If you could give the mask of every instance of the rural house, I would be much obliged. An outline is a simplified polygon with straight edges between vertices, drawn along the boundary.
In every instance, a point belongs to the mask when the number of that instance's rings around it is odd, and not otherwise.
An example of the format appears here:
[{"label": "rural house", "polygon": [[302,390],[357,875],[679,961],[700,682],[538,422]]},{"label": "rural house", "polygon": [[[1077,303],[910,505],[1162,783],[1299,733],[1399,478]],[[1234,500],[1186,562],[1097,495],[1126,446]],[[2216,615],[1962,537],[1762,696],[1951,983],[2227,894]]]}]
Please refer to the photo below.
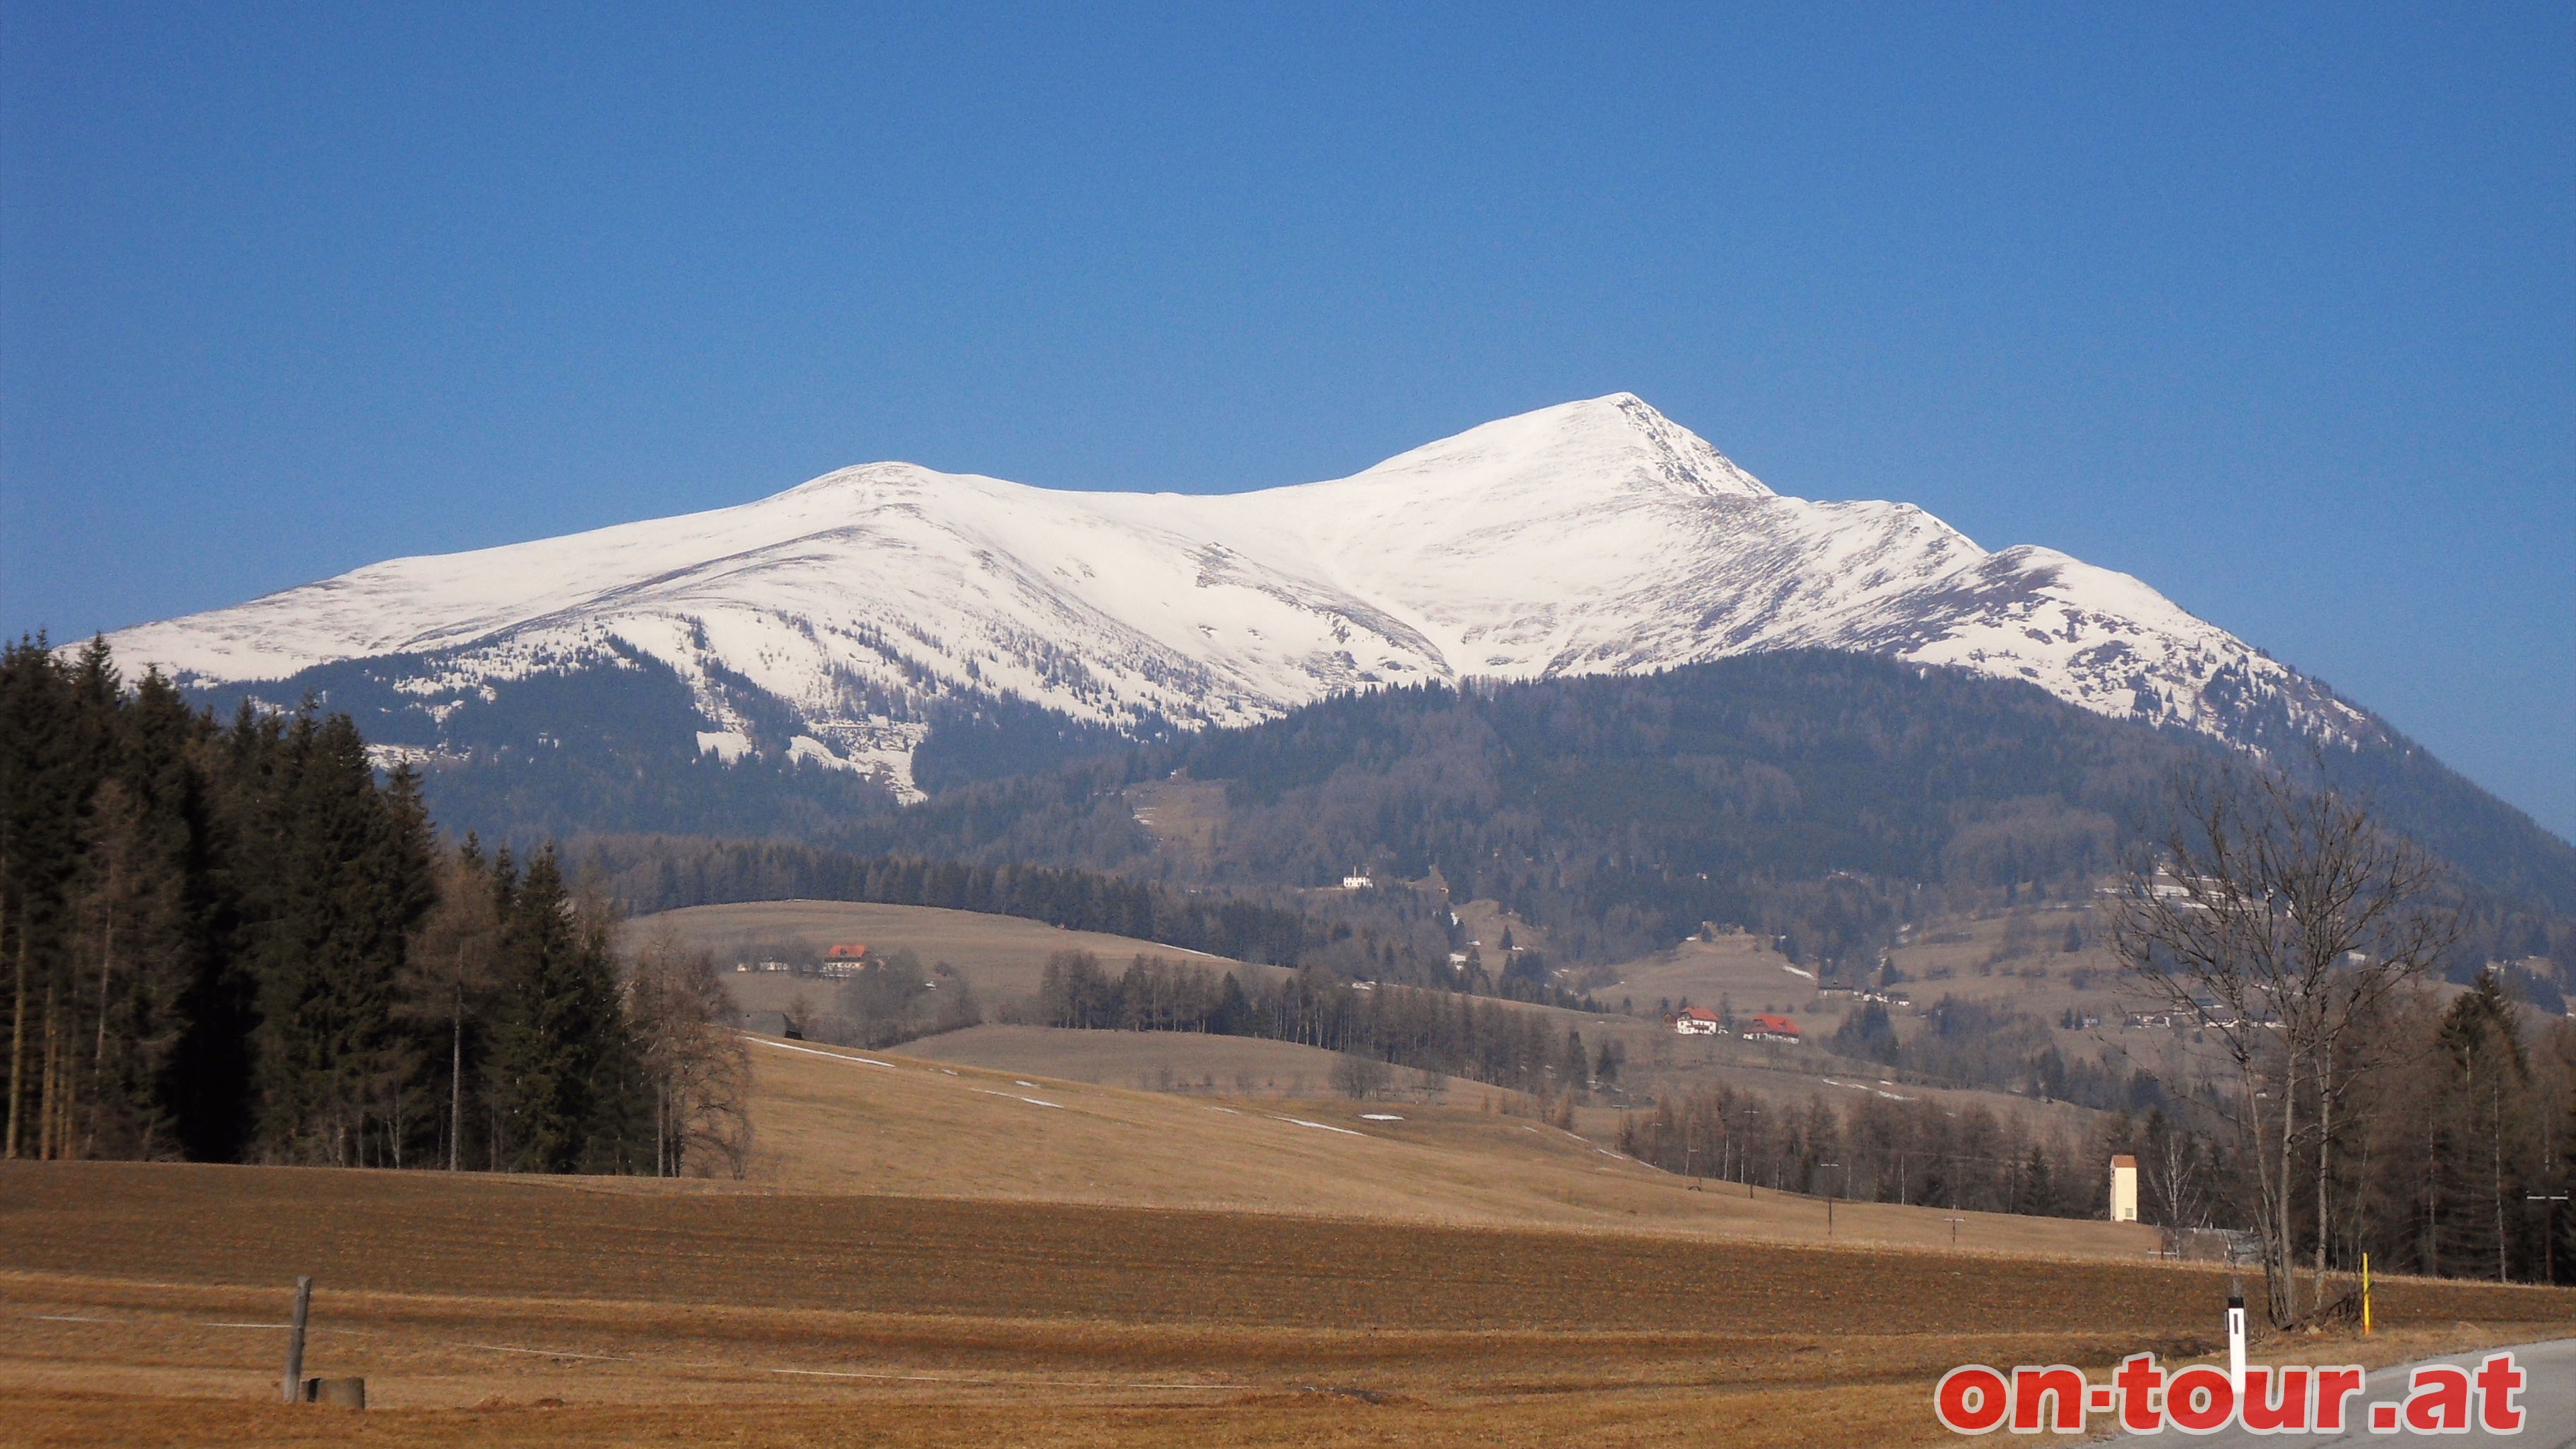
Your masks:
[{"label": "rural house", "polygon": [[1673,1019],[1676,1032],[1685,1035],[1720,1035],[1720,1019],[1717,1014],[1704,1008],[1686,1006]]},{"label": "rural house", "polygon": [[1797,1043],[1803,1039],[1800,1030],[1787,1016],[1759,1012],[1753,1016],[1743,1034],[1747,1040]]}]

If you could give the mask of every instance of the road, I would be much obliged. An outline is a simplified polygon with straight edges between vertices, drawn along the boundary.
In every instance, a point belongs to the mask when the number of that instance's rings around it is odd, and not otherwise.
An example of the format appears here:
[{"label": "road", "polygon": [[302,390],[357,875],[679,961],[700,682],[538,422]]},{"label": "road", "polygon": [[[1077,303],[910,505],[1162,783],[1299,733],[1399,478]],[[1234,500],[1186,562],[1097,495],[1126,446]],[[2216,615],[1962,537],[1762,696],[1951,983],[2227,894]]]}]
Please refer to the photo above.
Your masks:
[{"label": "road", "polygon": [[[2370,1402],[2404,1400],[2411,1363],[2370,1372],[2363,1392],[2347,1402],[2347,1431],[2330,1439],[2304,1435],[2254,1434],[2239,1427],[2208,1436],[2183,1436],[2173,1429],[2158,1435],[2131,1435],[2107,1442],[2114,1445],[2167,1448],[2181,1442],[2207,1449],[2277,1449],[2286,1442],[2320,1446],[2373,1444],[2514,1445],[2526,1449],[2568,1449],[2576,1444],[2576,1338],[2515,1346],[2512,1350],[2526,1378],[2519,1402],[2527,1414],[2521,1434],[2500,1435],[2473,1428],[2467,1435],[2372,1434],[2367,1427]],[[2489,1351],[2438,1356],[2418,1362],[2453,1364],[2473,1371]]]}]

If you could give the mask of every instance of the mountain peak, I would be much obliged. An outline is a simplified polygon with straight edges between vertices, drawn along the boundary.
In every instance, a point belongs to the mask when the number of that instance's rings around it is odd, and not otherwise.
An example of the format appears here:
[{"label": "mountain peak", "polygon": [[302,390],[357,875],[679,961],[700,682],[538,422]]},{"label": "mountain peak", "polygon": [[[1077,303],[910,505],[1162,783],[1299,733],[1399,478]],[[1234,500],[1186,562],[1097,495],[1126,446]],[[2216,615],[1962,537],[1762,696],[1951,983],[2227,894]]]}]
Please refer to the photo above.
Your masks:
[{"label": "mountain peak", "polygon": [[1578,481],[1675,489],[1710,498],[1770,498],[1773,492],[1694,433],[1671,420],[1633,393],[1622,392],[1550,406],[1490,422],[1389,458],[1357,476],[1361,479],[1434,476],[1481,487],[1562,487]]},{"label": "mountain peak", "polygon": [[657,660],[689,688],[712,750],[751,748],[881,775],[910,792],[909,760],[934,720],[963,701],[1014,699],[1111,732],[1250,722],[1331,692],[1418,681],[1649,672],[1764,649],[1846,648],[2028,681],[2089,709],[2225,734],[2276,699],[2328,737],[2353,729],[2308,684],[2133,579],[2035,548],[1991,555],[1917,508],[1877,502],[1814,503],[1774,494],[1698,436],[1624,391],[1491,421],[1333,481],[1222,495],[1076,493],[886,461],[840,470],[756,503],[465,554],[391,561],[233,608],[123,631],[113,642],[130,664],[156,663],[192,687],[257,680],[276,699],[365,677],[399,705],[402,745],[451,748],[447,717],[505,681]]}]

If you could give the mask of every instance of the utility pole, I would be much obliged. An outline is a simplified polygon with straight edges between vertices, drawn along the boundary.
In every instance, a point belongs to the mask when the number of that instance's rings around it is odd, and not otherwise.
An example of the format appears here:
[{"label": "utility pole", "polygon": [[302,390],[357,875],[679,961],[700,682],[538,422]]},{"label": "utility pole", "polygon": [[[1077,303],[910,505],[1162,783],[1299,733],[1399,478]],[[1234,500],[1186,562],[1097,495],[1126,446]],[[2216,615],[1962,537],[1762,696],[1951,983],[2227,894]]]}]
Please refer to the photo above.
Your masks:
[{"label": "utility pole", "polygon": [[[1834,1231],[1834,1218],[1835,1196],[1832,1180],[1828,1179],[1827,1205],[1828,1209],[1828,1236],[1832,1238]],[[1841,1169],[1843,1165],[1836,1163],[1819,1163],[1818,1168],[1827,1170]]]}]

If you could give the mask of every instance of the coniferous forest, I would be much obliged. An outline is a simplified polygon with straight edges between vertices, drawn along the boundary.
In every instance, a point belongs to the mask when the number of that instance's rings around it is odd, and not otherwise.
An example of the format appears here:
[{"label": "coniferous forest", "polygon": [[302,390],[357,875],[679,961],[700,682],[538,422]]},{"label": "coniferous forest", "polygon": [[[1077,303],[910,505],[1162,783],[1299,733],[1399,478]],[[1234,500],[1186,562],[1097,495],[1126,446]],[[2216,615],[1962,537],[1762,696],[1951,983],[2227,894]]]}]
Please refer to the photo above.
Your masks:
[{"label": "coniferous forest", "polygon": [[722,1006],[709,963],[651,954],[621,980],[604,903],[578,898],[548,849],[525,858],[440,842],[407,768],[381,778],[348,717],[239,708],[228,722],[194,710],[155,672],[128,687],[102,640],[65,657],[34,638],[0,650],[0,973],[9,1035],[5,1149],[8,1156],[172,1159],[505,1170],[666,1172],[737,1167],[748,1142],[739,1107],[739,1046],[705,1029]]}]

